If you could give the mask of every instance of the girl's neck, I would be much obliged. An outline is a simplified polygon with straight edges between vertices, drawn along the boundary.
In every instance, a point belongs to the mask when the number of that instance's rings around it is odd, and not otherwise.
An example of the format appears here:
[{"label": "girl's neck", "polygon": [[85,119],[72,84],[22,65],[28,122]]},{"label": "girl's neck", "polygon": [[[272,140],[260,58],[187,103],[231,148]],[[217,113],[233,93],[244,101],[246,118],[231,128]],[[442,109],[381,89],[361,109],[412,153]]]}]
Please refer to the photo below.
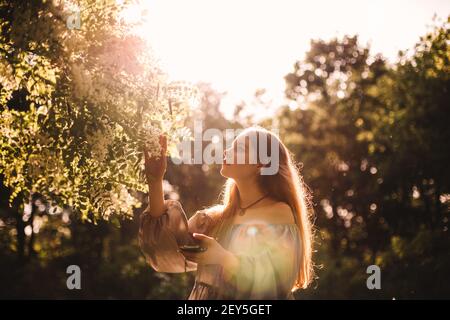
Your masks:
[{"label": "girl's neck", "polygon": [[241,207],[245,207],[264,196],[266,194],[265,193],[259,186],[255,181],[236,181],[236,185],[239,191],[240,199],[240,205]]}]

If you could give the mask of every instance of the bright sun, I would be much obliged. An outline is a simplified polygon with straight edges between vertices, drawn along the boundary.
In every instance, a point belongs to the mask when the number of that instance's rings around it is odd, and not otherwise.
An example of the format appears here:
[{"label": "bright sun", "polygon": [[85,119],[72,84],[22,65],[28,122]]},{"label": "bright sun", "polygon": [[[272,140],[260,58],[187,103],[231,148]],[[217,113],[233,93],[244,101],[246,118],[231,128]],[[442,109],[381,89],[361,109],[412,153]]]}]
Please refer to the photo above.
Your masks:
[{"label": "bright sun", "polygon": [[[268,115],[273,109],[283,103],[284,75],[290,72],[295,61],[302,58],[309,46],[310,39],[315,38],[328,39],[335,36],[359,34],[362,45],[370,43],[373,53],[381,52],[390,59],[395,59],[398,50],[411,47],[426,30],[426,25],[430,23],[434,13],[450,13],[450,1],[403,0],[393,1],[385,0],[375,1],[346,0],[342,1],[256,0],[228,0],[224,1],[212,0],[142,0],[140,5],[130,8],[123,16],[133,20],[142,18],[144,22],[139,31],[150,43],[171,78],[195,82],[200,81],[209,82],[220,91],[225,91],[229,93],[222,106],[227,116],[231,115],[236,104],[242,100],[249,100],[258,88],[266,88],[272,108],[265,111]],[[402,14],[405,10],[409,14]]]}]

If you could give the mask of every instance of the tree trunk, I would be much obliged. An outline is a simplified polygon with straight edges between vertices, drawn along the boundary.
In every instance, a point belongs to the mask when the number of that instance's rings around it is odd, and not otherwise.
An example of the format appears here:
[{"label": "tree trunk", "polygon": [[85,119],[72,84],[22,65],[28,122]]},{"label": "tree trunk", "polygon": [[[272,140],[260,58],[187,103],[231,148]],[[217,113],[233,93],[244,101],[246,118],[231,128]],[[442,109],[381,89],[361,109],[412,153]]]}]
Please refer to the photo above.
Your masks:
[{"label": "tree trunk", "polygon": [[20,262],[24,262],[25,252],[25,243],[26,237],[24,229],[25,229],[25,224],[23,220],[23,216],[21,212],[20,211],[20,207],[22,206],[18,206],[15,215],[16,222],[17,240],[17,256]]},{"label": "tree trunk", "polygon": [[30,258],[34,256],[36,252],[35,252],[34,248],[35,234],[33,229],[35,212],[36,212],[36,207],[34,203],[34,200],[32,200],[31,209],[31,213],[29,221],[29,225],[31,226],[31,230],[32,230],[30,238],[28,244],[28,258]]}]

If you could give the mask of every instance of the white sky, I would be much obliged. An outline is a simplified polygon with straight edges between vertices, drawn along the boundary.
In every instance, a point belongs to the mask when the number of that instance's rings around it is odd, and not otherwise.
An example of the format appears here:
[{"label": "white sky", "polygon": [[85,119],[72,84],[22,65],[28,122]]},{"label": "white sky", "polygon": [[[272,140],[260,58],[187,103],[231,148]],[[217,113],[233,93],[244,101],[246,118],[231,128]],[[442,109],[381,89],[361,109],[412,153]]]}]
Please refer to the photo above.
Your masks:
[{"label": "white sky", "polygon": [[370,1],[356,0],[326,1],[250,0],[152,0],[145,2],[144,7],[149,8],[146,17],[145,34],[172,79],[210,82],[219,90],[230,93],[222,106],[224,111],[229,115],[238,101],[252,96],[257,88],[266,88],[275,106],[279,106],[283,99],[284,83],[283,77],[290,72],[295,61],[301,59],[309,47],[310,39],[328,39],[335,36],[359,34],[361,44],[371,43],[372,53],[381,53],[394,62],[398,50],[411,48],[427,30],[434,14],[445,20],[450,11],[450,0],[377,0]]}]

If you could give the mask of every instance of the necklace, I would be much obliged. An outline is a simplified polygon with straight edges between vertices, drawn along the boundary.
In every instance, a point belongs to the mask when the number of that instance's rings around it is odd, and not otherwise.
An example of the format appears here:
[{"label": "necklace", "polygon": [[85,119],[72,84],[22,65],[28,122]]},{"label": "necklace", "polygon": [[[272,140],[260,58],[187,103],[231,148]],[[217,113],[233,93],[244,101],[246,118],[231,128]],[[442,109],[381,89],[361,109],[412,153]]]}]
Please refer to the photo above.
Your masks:
[{"label": "necklace", "polygon": [[268,196],[268,194],[265,194],[264,196],[256,200],[256,201],[245,207],[242,207],[239,205],[238,204],[240,211],[239,215],[243,216],[244,215],[246,210],[250,207],[254,205],[262,200]]}]

